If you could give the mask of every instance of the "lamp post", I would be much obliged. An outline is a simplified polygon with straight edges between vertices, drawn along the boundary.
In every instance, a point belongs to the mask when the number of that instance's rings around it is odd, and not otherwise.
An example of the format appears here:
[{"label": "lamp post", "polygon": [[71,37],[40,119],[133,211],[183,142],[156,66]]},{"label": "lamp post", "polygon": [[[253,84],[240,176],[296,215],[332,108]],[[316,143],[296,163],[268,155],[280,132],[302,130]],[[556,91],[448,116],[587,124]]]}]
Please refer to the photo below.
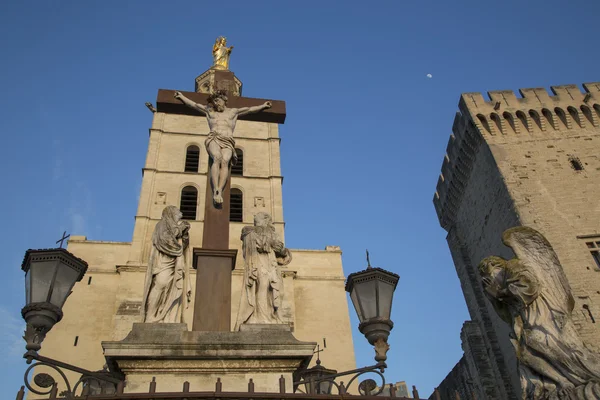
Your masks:
[{"label": "lamp post", "polygon": [[[29,352],[37,353],[45,336],[63,317],[62,307],[76,282],[81,280],[87,270],[88,265],[85,261],[76,257],[66,250],[61,248],[56,249],[34,250],[27,250],[21,269],[25,272],[26,305],[22,308],[22,315],[27,325],[24,338],[27,343],[26,348]],[[32,358],[27,358],[29,364]]]},{"label": "lamp post", "polygon": [[[54,370],[64,381],[66,389],[63,393],[67,399],[74,397],[79,385],[83,387],[82,394],[114,394],[120,387],[122,392],[124,378],[122,374],[106,371],[90,371],[56,360],[39,355],[38,352],[46,335],[63,317],[62,307],[70,294],[76,282],[82,279],[88,268],[88,264],[61,247],[52,249],[27,250],[22,265],[22,269],[25,273],[25,282],[26,304],[22,310],[22,315],[26,323],[25,338],[27,352],[23,355],[29,365],[36,360],[25,372],[25,385],[32,392],[39,395],[49,394],[56,391],[57,384],[53,377],[45,373],[38,373],[33,380],[37,386],[48,390],[41,391],[31,386],[28,381],[29,373],[37,366],[45,366]],[[62,370],[64,369],[79,373],[81,377],[73,387]],[[23,399],[23,387],[19,393]]]},{"label": "lamp post", "polygon": [[[375,359],[377,363],[371,366],[338,373],[333,370],[329,370],[320,365],[320,360],[317,360],[317,365],[304,371],[300,376],[304,379],[294,385],[303,384],[308,393],[330,394],[333,385],[337,386],[340,394],[344,394],[353,381],[365,373],[375,373],[381,377],[382,383],[376,393],[371,393],[374,387],[372,383],[365,381],[363,385],[359,385],[359,391],[364,395],[377,395],[381,393],[385,385],[384,369],[388,367],[385,362],[389,348],[387,340],[393,327],[393,323],[390,318],[394,292],[400,277],[396,274],[380,268],[375,268],[370,265],[369,254],[367,250],[367,257],[368,265],[366,270],[350,274],[347,279],[345,289],[349,294],[360,321],[359,330],[374,347],[376,352]],[[337,384],[334,379],[348,375],[354,375],[345,386],[343,382]]]},{"label": "lamp post", "polygon": [[387,341],[390,332],[393,327],[393,323],[390,318],[392,305],[393,295],[400,277],[396,274],[380,268],[372,267],[369,261],[367,269],[359,272],[353,273],[348,276],[345,289],[349,293],[360,322],[359,330],[375,348],[376,355],[375,360],[385,368],[386,354],[389,349]]}]

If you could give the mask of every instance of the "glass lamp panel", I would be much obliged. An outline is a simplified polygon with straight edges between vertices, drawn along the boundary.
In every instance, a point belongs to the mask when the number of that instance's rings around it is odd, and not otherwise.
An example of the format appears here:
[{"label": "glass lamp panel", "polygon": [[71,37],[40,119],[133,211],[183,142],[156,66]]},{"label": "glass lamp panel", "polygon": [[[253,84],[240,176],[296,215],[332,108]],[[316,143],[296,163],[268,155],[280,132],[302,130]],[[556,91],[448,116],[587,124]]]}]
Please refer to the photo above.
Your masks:
[{"label": "glass lamp panel", "polygon": [[359,299],[358,301],[356,287],[354,287],[350,295],[353,304],[357,314],[360,322],[364,321],[364,318],[360,309]]},{"label": "glass lamp panel", "polygon": [[26,301],[26,305],[30,304],[31,302],[31,270],[28,270],[25,277],[25,281]]},{"label": "glass lamp panel", "polygon": [[59,267],[50,300],[52,304],[62,309],[62,307],[67,297],[71,291],[79,276],[79,272],[68,266],[64,264],[59,264]]},{"label": "glass lamp panel", "polygon": [[355,290],[360,301],[362,308],[364,320],[366,320],[377,317],[377,295],[376,291],[377,287],[377,282],[374,278],[370,280],[361,282],[355,284]]},{"label": "glass lamp panel", "polygon": [[332,382],[330,381],[323,381],[318,384],[319,395],[320,394],[330,394],[331,392],[332,386]]},{"label": "glass lamp panel", "polygon": [[46,302],[48,298],[48,294],[54,275],[56,267],[56,261],[43,261],[39,262],[33,262],[30,267],[28,274],[31,275],[29,284],[30,300],[31,303]]},{"label": "glass lamp panel", "polygon": [[383,281],[379,281],[379,316],[383,318],[389,319],[391,314],[392,301],[394,292],[394,286],[387,282]]}]

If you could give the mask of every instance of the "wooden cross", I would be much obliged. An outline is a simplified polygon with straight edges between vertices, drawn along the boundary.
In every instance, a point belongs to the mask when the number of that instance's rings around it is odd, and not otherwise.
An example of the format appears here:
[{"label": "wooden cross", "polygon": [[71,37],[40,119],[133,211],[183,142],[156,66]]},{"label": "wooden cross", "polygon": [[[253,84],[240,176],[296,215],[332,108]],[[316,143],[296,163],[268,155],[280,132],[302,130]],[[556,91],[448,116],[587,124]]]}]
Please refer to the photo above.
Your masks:
[{"label": "wooden cross", "polygon": [[69,235],[66,235],[66,231],[63,232],[62,238],[57,241],[56,240],[56,244],[59,244],[60,242],[60,246],[58,247],[62,248],[63,244],[64,241],[70,237],[70,233]]}]

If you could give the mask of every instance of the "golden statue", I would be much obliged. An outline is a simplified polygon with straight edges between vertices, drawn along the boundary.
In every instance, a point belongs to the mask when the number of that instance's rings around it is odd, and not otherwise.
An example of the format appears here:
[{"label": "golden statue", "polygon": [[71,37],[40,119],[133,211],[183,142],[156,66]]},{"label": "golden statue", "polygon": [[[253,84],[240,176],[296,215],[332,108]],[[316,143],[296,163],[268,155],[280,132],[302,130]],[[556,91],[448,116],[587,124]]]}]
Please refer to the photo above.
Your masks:
[{"label": "golden statue", "polygon": [[212,52],[213,56],[213,67],[211,68],[218,69],[229,70],[229,60],[230,56],[233,46],[226,48],[227,42],[225,37],[221,36],[216,39]]}]

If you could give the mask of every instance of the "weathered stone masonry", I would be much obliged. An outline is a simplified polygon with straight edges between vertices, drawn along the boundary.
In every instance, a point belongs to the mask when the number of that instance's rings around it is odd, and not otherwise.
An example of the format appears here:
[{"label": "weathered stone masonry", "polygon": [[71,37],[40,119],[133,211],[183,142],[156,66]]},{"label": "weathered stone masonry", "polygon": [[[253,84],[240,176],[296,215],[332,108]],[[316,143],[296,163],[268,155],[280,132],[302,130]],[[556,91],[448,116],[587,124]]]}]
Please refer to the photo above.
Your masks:
[{"label": "weathered stone masonry", "polygon": [[[600,328],[595,321],[600,314],[600,272],[587,243],[600,239],[600,83],[583,84],[584,93],[576,85],[552,86],[552,96],[543,88],[520,89],[521,99],[511,91],[491,91],[487,102],[480,93],[466,93],[462,95],[434,197],[434,204],[441,226],[448,231],[448,242],[471,317],[480,327],[491,370],[471,372],[482,385],[478,390],[486,393],[487,398],[516,398],[520,391],[514,352],[509,342],[507,325],[498,318],[484,295],[475,268],[481,259],[491,254],[512,258],[512,253],[501,242],[501,234],[507,228],[518,225],[527,225],[542,232],[555,248],[576,298],[574,318],[581,335],[589,346],[596,349],[600,348]],[[491,391],[490,371],[499,390],[496,394]],[[468,364],[477,365],[472,359]]]}]

